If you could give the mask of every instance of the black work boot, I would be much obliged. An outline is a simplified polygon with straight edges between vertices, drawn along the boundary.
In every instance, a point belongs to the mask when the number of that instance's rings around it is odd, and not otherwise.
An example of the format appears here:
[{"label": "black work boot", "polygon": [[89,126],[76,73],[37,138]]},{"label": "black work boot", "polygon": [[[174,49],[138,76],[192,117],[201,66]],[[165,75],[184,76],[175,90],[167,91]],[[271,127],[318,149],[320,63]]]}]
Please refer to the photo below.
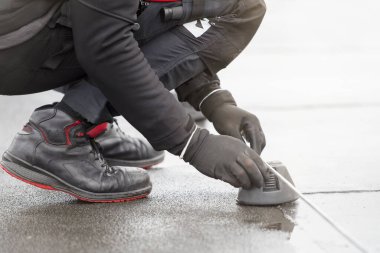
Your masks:
[{"label": "black work boot", "polygon": [[149,143],[138,138],[135,138],[125,134],[119,127],[116,120],[115,120],[113,124],[108,124],[106,131],[98,136],[95,140],[101,145],[101,151],[108,164],[114,166],[127,166],[138,167],[148,169],[153,166],[163,161],[165,156],[164,152],[160,152],[153,149],[153,148]]},{"label": "black work boot", "polygon": [[98,144],[92,139],[105,130],[98,126],[90,127],[85,123],[52,106],[38,108],[32,115],[29,121],[24,127],[22,131],[18,133],[10,147],[4,154],[0,166],[8,173],[16,178],[41,188],[66,192],[81,200],[91,202],[119,202],[133,200],[145,197],[150,193],[152,186],[148,175],[143,169],[124,167],[110,167],[99,152]]}]

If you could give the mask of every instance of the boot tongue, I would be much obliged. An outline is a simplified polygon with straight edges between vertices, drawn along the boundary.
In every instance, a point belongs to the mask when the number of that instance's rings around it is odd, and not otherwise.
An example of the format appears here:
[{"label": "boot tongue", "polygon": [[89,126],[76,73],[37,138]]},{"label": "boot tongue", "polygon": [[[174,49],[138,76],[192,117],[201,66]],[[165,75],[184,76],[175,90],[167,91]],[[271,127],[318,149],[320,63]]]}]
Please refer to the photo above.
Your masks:
[{"label": "boot tongue", "polygon": [[85,134],[91,138],[95,138],[102,134],[106,131],[108,127],[108,123],[106,122],[105,123],[101,123],[101,124],[90,127]]}]

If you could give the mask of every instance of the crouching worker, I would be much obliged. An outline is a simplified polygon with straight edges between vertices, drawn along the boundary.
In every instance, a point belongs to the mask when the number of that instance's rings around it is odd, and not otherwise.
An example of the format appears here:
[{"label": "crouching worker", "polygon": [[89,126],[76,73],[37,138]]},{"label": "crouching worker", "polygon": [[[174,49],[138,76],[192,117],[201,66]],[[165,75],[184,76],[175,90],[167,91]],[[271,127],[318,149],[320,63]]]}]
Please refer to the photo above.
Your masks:
[{"label": "crouching worker", "polygon": [[[215,86],[216,72],[232,61],[247,43],[246,38],[241,45],[227,44],[232,51],[232,55],[221,60],[215,57],[219,41],[207,42],[203,48],[196,48],[209,33],[197,37],[184,31],[180,20],[173,21],[158,33],[144,29],[144,15],[149,12],[143,11],[139,18],[141,22],[141,31],[135,14],[139,12],[139,0],[94,1],[90,0],[36,0],[34,1],[19,1],[15,4],[3,3],[0,30],[0,94],[7,95],[28,94],[52,89],[71,84],[62,101],[57,104],[44,106],[35,110],[28,122],[17,135],[8,150],[4,153],[1,167],[12,176],[41,188],[63,191],[85,201],[94,202],[117,202],[137,199],[149,195],[152,186],[147,173],[140,169],[124,166],[128,160],[126,146],[118,143],[126,140],[121,138],[107,145],[110,138],[104,138],[104,134],[109,130],[114,116],[120,114],[146,137],[155,150],[166,150],[188,162],[205,175],[222,180],[236,187],[260,187],[267,175],[265,167],[259,156],[265,142],[258,120],[237,107],[231,96]],[[199,129],[168,90],[175,87],[182,97],[201,109],[223,135],[212,135],[205,129]],[[231,7],[230,11],[245,7],[248,2],[252,5],[249,17],[259,24],[264,13],[261,1],[251,0],[239,0]],[[162,59],[169,63],[166,50],[153,50],[153,46],[162,46],[164,41],[173,43],[174,38],[183,42],[177,45],[186,49],[179,54],[173,47],[162,47],[174,51],[177,60],[171,67],[160,65]],[[140,144],[136,149],[147,154],[140,159],[154,159],[162,154],[155,151],[146,144]],[[231,26],[222,27],[224,20],[217,15],[214,30],[229,31],[233,36],[237,31],[230,31]],[[241,142],[241,133],[252,139],[256,152]],[[151,36],[145,36],[147,30]],[[171,34],[163,34],[164,30]]]}]

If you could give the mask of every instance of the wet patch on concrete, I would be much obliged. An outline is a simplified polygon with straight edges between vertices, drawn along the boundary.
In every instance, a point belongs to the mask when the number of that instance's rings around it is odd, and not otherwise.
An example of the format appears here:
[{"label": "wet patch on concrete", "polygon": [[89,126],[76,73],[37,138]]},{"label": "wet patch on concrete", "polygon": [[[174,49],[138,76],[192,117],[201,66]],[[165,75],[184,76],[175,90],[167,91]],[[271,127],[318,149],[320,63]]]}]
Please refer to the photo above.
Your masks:
[{"label": "wet patch on concrete", "polygon": [[300,202],[273,207],[244,207],[236,204],[237,190],[218,181],[206,178],[189,166],[180,166],[176,167],[154,168],[149,172],[155,187],[149,198],[131,203],[109,204],[90,204],[78,201],[62,193],[41,190],[17,181],[0,172],[0,201],[3,205],[0,209],[0,242],[3,252],[49,252],[53,251],[58,252],[151,252],[153,248],[155,252],[299,252],[311,249],[315,252],[324,252],[329,249],[351,249],[349,245],[324,223],[310,210]]}]

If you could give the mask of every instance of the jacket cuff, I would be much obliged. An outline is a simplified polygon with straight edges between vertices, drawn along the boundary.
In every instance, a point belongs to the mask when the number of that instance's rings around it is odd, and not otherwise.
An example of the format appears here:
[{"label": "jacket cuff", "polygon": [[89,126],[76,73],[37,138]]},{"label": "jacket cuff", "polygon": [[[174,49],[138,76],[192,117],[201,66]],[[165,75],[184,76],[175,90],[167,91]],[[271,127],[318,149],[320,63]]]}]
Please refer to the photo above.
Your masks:
[{"label": "jacket cuff", "polygon": [[193,108],[198,111],[200,110],[199,107],[200,102],[210,93],[215,90],[220,89],[220,81],[216,75],[212,76],[205,73],[203,73],[190,80],[186,83],[180,86],[176,90],[179,101],[183,102],[187,102],[192,105]]},{"label": "jacket cuff", "polygon": [[173,132],[169,135],[164,138],[157,140],[149,140],[150,144],[152,145],[154,149],[159,151],[162,150],[166,150],[174,155],[175,155],[179,156],[184,147],[185,147],[188,140],[196,127],[194,120],[189,116],[188,115],[188,120],[184,122],[185,124],[178,128]]},{"label": "jacket cuff", "polygon": [[216,109],[223,105],[227,104],[236,106],[237,105],[232,95],[229,91],[225,90],[219,90],[207,96],[202,102],[201,108],[200,108],[205,117],[212,122],[212,115]]}]

